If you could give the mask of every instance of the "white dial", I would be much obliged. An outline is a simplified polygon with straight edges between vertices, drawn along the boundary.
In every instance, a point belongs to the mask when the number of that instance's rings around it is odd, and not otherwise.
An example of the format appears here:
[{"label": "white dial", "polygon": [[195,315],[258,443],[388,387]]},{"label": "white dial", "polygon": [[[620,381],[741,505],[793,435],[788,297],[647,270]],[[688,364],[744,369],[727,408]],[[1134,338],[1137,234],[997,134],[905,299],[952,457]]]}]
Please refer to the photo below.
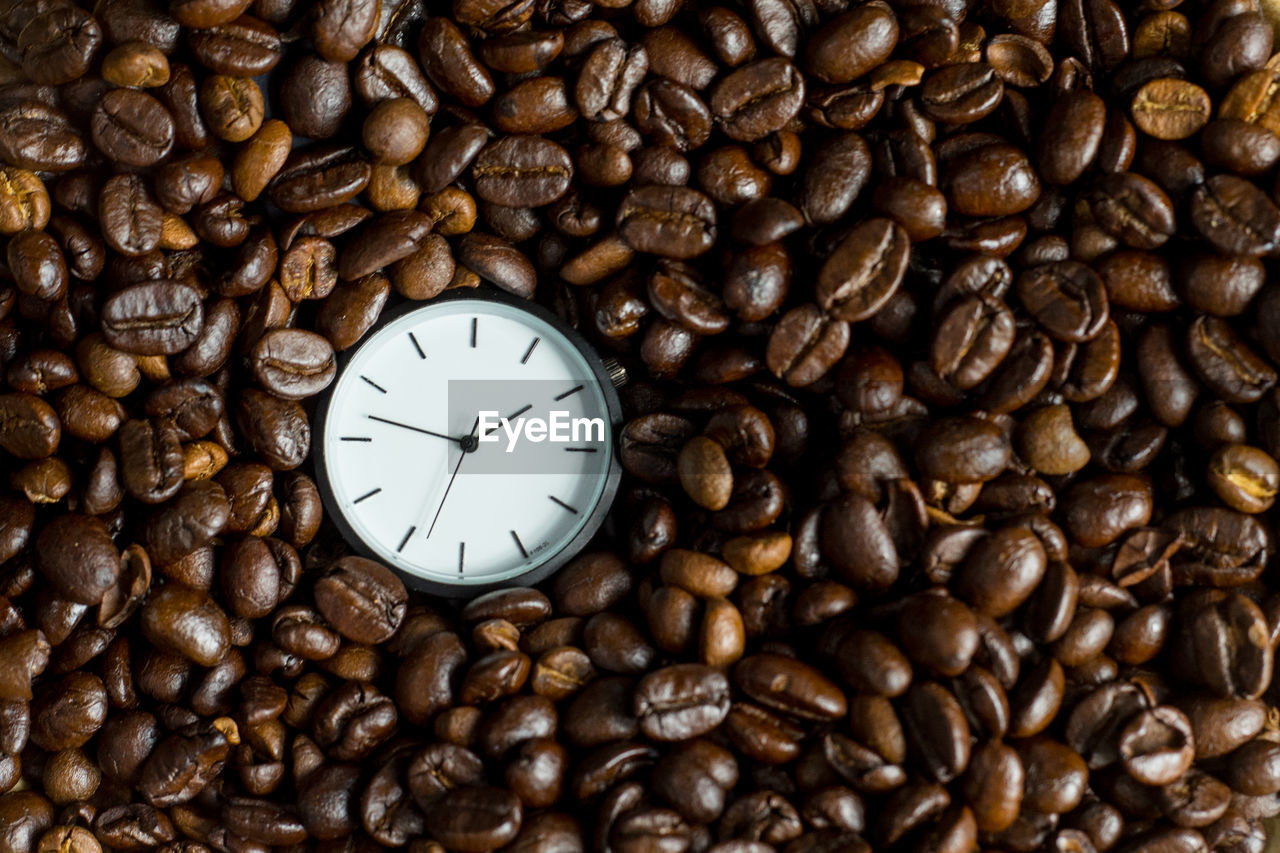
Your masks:
[{"label": "white dial", "polygon": [[487,299],[457,298],[428,303],[383,325],[356,349],[335,382],[323,416],[320,472],[333,511],[350,537],[381,560],[430,586],[481,586],[505,583],[545,566],[599,524],[598,506],[609,497],[614,448],[608,394],[586,357],[558,327],[521,306]]}]

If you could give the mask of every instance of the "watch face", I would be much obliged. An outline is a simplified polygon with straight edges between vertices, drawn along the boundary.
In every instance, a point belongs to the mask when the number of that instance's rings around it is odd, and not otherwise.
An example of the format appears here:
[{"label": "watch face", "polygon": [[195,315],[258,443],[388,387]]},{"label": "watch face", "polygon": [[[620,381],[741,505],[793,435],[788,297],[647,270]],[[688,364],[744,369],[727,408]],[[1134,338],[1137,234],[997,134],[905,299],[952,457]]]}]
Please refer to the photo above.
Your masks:
[{"label": "watch face", "polygon": [[353,543],[427,587],[479,587],[501,585],[562,562],[571,545],[586,539],[598,526],[616,481],[610,395],[587,356],[556,326],[527,309],[501,301],[469,298],[441,300],[408,312],[380,328],[356,349],[336,380],[323,417],[320,473],[331,508]]}]

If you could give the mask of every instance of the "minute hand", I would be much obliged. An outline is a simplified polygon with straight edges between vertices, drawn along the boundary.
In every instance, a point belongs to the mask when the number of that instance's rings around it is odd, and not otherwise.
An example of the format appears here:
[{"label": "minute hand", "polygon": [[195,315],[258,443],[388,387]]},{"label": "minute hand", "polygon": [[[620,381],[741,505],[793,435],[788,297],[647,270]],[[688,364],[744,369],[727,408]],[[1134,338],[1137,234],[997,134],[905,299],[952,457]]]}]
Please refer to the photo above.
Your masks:
[{"label": "minute hand", "polygon": [[368,415],[369,419],[382,423],[454,442],[460,444],[462,439],[400,422],[395,421],[374,415]]}]

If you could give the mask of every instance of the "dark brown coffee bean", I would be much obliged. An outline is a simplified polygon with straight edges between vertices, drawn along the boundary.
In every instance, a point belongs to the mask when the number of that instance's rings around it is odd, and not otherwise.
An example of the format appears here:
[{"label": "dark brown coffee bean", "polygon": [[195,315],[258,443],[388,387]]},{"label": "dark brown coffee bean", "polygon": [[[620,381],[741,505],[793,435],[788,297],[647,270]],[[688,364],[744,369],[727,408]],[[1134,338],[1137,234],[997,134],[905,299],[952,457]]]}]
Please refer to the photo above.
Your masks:
[{"label": "dark brown coffee bean", "polygon": [[345,557],[338,561],[315,584],[316,605],[329,622],[342,634],[355,642],[378,643],[390,637],[403,621],[406,609],[407,593],[403,584],[390,570],[373,561],[357,557]]},{"label": "dark brown coffee bean", "polygon": [[[412,99],[429,115],[434,115],[439,106],[439,100],[413,56],[407,51],[393,43],[379,43],[364,53],[353,68],[353,81],[356,92],[368,105],[384,100],[405,97]],[[396,4],[388,3],[383,6],[383,11],[394,9]],[[412,20],[412,14],[401,17],[402,21]]]},{"label": "dark brown coffee bean", "polygon": [[103,38],[102,29],[96,18],[84,10],[71,6],[56,6],[41,13],[39,9],[33,9],[34,15],[18,34],[16,46],[20,54],[23,71],[34,82],[53,85],[71,82],[83,76],[89,69],[101,47]]},{"label": "dark brown coffee bean", "polygon": [[642,81],[649,67],[648,55],[642,46],[628,44],[621,39],[614,38],[600,41],[585,59],[577,81],[575,92],[575,102],[583,117],[595,121],[611,121],[623,118],[629,111],[634,90]]},{"label": "dark brown coffee bean", "polygon": [[806,46],[806,68],[826,83],[846,83],[859,78],[888,59],[898,39],[899,29],[896,17],[886,4],[871,4],[845,12],[832,19],[816,32]]},{"label": "dark brown coffee bean", "polygon": [[57,448],[61,437],[61,423],[54,409],[41,398],[25,393],[14,393],[0,396],[0,446],[8,453],[19,459],[37,459],[50,456]]},{"label": "dark brown coffee bean", "polygon": [[182,487],[184,467],[182,445],[177,427],[170,421],[159,419],[138,419],[125,422],[119,430],[122,482],[129,495],[145,503],[155,504],[164,502],[175,495]]},{"label": "dark brown coffee bean", "polygon": [[1193,761],[1194,751],[1190,722],[1180,711],[1169,706],[1161,706],[1140,713],[1130,720],[1120,733],[1119,746],[1120,754],[1126,770],[1138,781],[1150,785],[1166,785],[1181,777]]},{"label": "dark brown coffee bean", "polygon": [[636,250],[676,259],[684,259],[698,256],[709,250],[716,237],[717,230],[714,204],[705,195],[689,188],[650,186],[632,190],[618,207],[617,222],[621,237]]},{"label": "dark brown coffee bean", "polygon": [[286,399],[301,399],[318,393],[331,382],[336,371],[333,348],[325,338],[317,334],[295,329],[278,329],[267,332],[256,344],[251,355],[255,379],[269,392]]},{"label": "dark brown coffee bean", "polygon": [[1040,183],[1026,155],[1014,146],[1003,143],[993,143],[959,155],[944,169],[939,186],[946,193],[949,207],[954,212],[970,216],[1006,216],[1022,212],[1031,206],[1040,196]]},{"label": "dark brown coffee bean", "polygon": [[808,221],[814,224],[826,224],[836,221],[848,211],[867,183],[871,167],[871,153],[864,139],[856,133],[843,133],[823,142],[817,150],[816,155],[805,171],[797,205]]},{"label": "dark brown coffee bean", "polygon": [[1222,319],[1201,316],[1189,328],[1187,334],[1187,354],[1192,367],[1212,391],[1229,402],[1250,402],[1259,399],[1276,381],[1276,371],[1241,341],[1228,323]]},{"label": "dark brown coffee bean", "polygon": [[116,175],[106,181],[99,199],[98,212],[104,240],[111,249],[135,258],[152,251],[159,245],[162,235],[163,212],[150,195],[142,178],[136,175]]},{"label": "dark brown coffee bean", "polygon": [[181,283],[162,281],[136,285],[117,292],[104,303],[102,311],[102,325],[107,341],[117,349],[141,355],[164,355],[177,353],[191,345],[199,334],[203,321],[203,307],[198,292]]},{"label": "dark brown coffee bean", "polygon": [[770,336],[765,358],[771,371],[792,386],[802,387],[816,382],[838,363],[848,346],[850,336],[849,323],[829,318],[817,305],[801,305],[784,315]]},{"label": "dark brown coffee bean", "polygon": [[916,440],[916,462],[924,476],[953,483],[985,482],[1001,473],[1009,463],[1010,449],[1008,438],[992,423],[970,417],[944,418],[926,427]]},{"label": "dark brown coffee bean", "polygon": [[134,89],[120,88],[109,91],[99,103],[92,119],[93,142],[109,157],[130,166],[150,166],[162,160],[172,149],[174,138],[173,120],[169,112],[159,100],[143,92]]},{"label": "dark brown coffee bean", "polygon": [[36,540],[37,565],[42,575],[58,590],[59,594],[73,601],[86,604],[97,604],[109,588],[113,586],[120,572],[120,557],[107,529],[100,520],[76,514],[64,514],[47,523]]},{"label": "dark brown coffee bean", "polygon": [[458,260],[482,278],[493,283],[509,292],[525,298],[532,297],[537,282],[534,268],[527,258],[510,243],[499,237],[473,232],[464,236],[458,245]]},{"label": "dark brown coffee bean", "polygon": [[660,741],[684,741],[701,736],[719,725],[728,713],[730,705],[728,680],[722,673],[705,666],[694,664],[678,664],[654,671],[644,677],[636,686],[634,712],[640,722],[641,729],[647,736]]},{"label": "dark brown coffee bean", "polygon": [[230,22],[209,29],[193,31],[190,37],[191,48],[200,64],[216,73],[244,77],[253,77],[271,71],[282,57],[282,43],[279,33],[264,21],[247,15]]},{"label": "dark brown coffee bean", "polygon": [[61,172],[76,168],[82,164],[86,155],[85,141],[77,134],[68,117],[52,106],[30,100],[21,100],[0,108],[0,125],[6,130],[0,141],[0,151],[7,162],[24,169]]},{"label": "dark brown coffee bean", "polygon": [[476,184],[476,191],[482,198],[495,204],[517,207],[533,207],[545,205],[555,201],[565,193],[573,176],[573,165],[567,152],[556,143],[534,136],[511,136],[487,146],[475,158],[471,168]]},{"label": "dark brown coffee bean", "polygon": [[1012,348],[1015,336],[1015,326],[1012,312],[1001,301],[979,296],[970,296],[954,301],[946,314],[939,321],[931,346],[931,365],[937,374],[962,389],[972,388],[982,382],[1000,363]]},{"label": "dark brown coffee bean", "polygon": [[162,649],[185,657],[202,666],[213,666],[220,662],[230,648],[230,627],[226,614],[206,595],[170,582],[151,595],[142,608],[142,629],[148,640]]},{"label": "dark brown coffee bean", "polygon": [[744,141],[755,141],[783,128],[798,112],[805,99],[805,85],[803,76],[790,62],[781,58],[772,58],[749,64],[735,71],[720,81],[712,91],[708,102],[712,112],[722,122],[726,134],[732,138]]},{"label": "dark brown coffee bean", "polygon": [[1004,84],[993,68],[985,63],[976,62],[946,66],[930,74],[921,90],[921,103],[924,110],[931,118],[950,124],[966,124],[977,121],[993,112],[999,105],[1004,94]]},{"label": "dark brown coffee bean", "polygon": [[1280,241],[1280,212],[1262,192],[1245,180],[1231,175],[1219,175],[1211,178],[1194,191],[1191,202],[1191,222],[1200,234],[1220,251],[1229,254],[1259,257],[1273,252]]},{"label": "dark brown coffee bean", "polygon": [[905,275],[910,242],[902,227],[887,219],[871,219],[856,227],[840,244],[823,265],[818,275],[817,290],[819,304],[835,319],[855,323],[872,316],[891,298]]},{"label": "dark brown coffee bean", "polygon": [[200,88],[200,102],[203,116],[212,134],[228,142],[241,142],[250,138],[262,125],[265,114],[264,96],[256,83],[251,79],[227,75],[213,75],[205,79]]},{"label": "dark brown coffee bean", "polygon": [[1001,832],[1008,828],[1018,816],[1024,789],[1025,772],[1018,754],[1012,747],[997,741],[988,741],[974,751],[962,783],[966,801],[972,810],[978,828],[986,832]]},{"label": "dark brown coffee bean", "polygon": [[254,389],[247,389],[242,393],[235,416],[237,424],[252,449],[270,465],[278,470],[290,470],[301,465],[309,452],[311,436],[308,422],[302,407],[294,401],[284,400]]},{"label": "dark brown coffee bean", "polygon": [[673,80],[657,79],[642,86],[635,92],[633,111],[640,131],[654,136],[660,144],[673,147],[682,152],[700,147],[707,141],[713,128],[713,117],[708,107],[693,90]]},{"label": "dark brown coffee bean", "polygon": [[1047,565],[1044,549],[1039,539],[1027,527],[1007,526],[978,541],[969,553],[956,577],[956,594],[979,610],[993,616],[1001,616],[1017,608],[1034,590],[1044,576]]},{"label": "dark brown coffee bean", "polygon": [[837,686],[816,669],[793,659],[775,655],[761,654],[747,657],[737,663],[733,671],[734,683],[751,698],[763,705],[791,716],[812,719],[831,719],[843,716],[847,710],[847,701]]},{"label": "dark brown coffee bean", "polygon": [[477,107],[487,102],[494,95],[494,83],[491,75],[476,59],[466,38],[458,27],[447,18],[431,17],[426,20],[418,38],[418,53],[427,76],[442,90],[468,107]]},{"label": "dark brown coffee bean", "polygon": [[1088,341],[1097,336],[1109,317],[1109,305],[1105,286],[1093,270],[1079,262],[1066,261],[1027,269],[1018,279],[1016,289],[1019,300],[1049,335],[1059,340],[1074,342]]},{"label": "dark brown coffee bean", "polygon": [[371,174],[371,166],[354,148],[326,146],[314,147],[292,154],[282,169],[270,183],[269,192],[272,201],[283,210],[290,213],[309,213],[344,203],[359,194],[368,184]]}]

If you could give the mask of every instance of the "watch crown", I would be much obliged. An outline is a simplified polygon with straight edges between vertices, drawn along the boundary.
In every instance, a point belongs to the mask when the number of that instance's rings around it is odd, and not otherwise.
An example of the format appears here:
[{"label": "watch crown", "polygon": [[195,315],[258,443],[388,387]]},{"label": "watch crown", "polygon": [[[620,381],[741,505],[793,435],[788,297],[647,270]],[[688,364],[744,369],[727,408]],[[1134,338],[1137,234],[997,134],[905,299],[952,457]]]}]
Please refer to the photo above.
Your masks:
[{"label": "watch crown", "polygon": [[619,388],[626,384],[629,380],[628,374],[625,368],[614,358],[604,358],[603,364],[614,387]]}]

